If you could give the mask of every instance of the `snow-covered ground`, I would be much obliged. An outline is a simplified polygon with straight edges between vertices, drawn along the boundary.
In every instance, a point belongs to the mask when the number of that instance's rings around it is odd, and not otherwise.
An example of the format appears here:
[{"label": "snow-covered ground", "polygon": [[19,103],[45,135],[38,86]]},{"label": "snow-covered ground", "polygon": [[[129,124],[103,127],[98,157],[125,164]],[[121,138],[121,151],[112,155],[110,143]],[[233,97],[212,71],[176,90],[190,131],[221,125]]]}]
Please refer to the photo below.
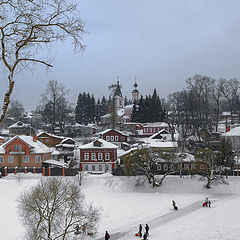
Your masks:
[{"label": "snow-covered ground", "polygon": [[[168,177],[160,188],[153,189],[147,184],[141,187],[135,188],[135,179],[132,177],[118,177],[107,174],[102,175],[89,175],[83,184],[82,189],[86,196],[86,200],[102,208],[102,218],[99,224],[99,232],[95,239],[103,239],[104,233],[108,229],[112,239],[124,239],[129,240],[138,238],[134,236],[138,229],[140,223],[144,226],[147,222],[150,227],[150,234],[149,239],[154,240],[165,239],[192,240],[209,239],[213,240],[218,239],[239,239],[240,233],[240,210],[239,206],[240,196],[240,177],[229,177],[229,185],[218,185],[209,190],[203,189],[203,183],[196,178],[181,178],[174,176]],[[31,174],[27,174],[20,177],[13,175],[0,179],[0,239],[13,240],[23,239],[24,228],[18,220],[16,205],[16,201],[17,197],[22,190],[37,182],[40,176]],[[207,195],[212,202],[212,208],[202,208],[201,205]],[[171,202],[174,198],[180,210],[176,211],[172,210]]]}]

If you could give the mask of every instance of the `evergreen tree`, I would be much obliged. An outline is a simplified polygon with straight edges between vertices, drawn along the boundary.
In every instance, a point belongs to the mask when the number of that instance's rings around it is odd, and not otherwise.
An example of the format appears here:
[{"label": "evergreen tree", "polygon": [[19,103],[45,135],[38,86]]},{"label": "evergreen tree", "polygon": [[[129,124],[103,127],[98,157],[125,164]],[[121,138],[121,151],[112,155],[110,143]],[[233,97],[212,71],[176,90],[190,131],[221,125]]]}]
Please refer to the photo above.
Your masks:
[{"label": "evergreen tree", "polygon": [[100,122],[100,118],[102,115],[102,106],[99,98],[96,105],[96,121],[97,123]]},{"label": "evergreen tree", "polygon": [[101,100],[101,116],[107,114],[108,112],[109,103],[108,102],[106,98],[105,97],[104,95]]},{"label": "evergreen tree", "polygon": [[131,116],[131,122],[139,122],[139,114],[138,107],[135,101],[134,102],[134,103]]}]

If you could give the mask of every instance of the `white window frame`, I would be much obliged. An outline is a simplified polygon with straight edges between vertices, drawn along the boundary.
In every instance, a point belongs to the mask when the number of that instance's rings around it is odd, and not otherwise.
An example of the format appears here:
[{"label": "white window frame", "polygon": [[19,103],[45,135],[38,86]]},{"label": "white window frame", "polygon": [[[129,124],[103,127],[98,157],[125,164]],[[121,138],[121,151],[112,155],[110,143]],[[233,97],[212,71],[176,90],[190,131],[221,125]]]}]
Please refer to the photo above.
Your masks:
[{"label": "white window frame", "polygon": [[166,171],[168,170],[168,164],[164,164],[163,166],[163,170]]},{"label": "white window frame", "polygon": [[105,160],[110,160],[110,153],[105,153]]},{"label": "white window frame", "polygon": [[157,164],[157,170],[160,171],[162,170],[162,164]]},{"label": "white window frame", "polygon": [[35,163],[41,163],[41,155],[35,155]]},{"label": "white window frame", "polygon": [[106,136],[106,141],[110,141],[110,136]]},{"label": "white window frame", "polygon": [[103,160],[103,153],[98,153],[98,160]]},{"label": "white window frame", "polygon": [[91,160],[97,161],[95,160],[97,160],[96,155],[96,153],[91,153]]},{"label": "white window frame", "polygon": [[89,160],[89,153],[84,153],[84,160]]},{"label": "white window frame", "polygon": [[0,163],[4,163],[4,156],[0,156]]},{"label": "white window frame", "polygon": [[173,165],[175,164],[170,164],[170,171],[174,171],[175,166]]},{"label": "white window frame", "polygon": [[196,169],[196,164],[194,163],[191,164],[191,169]]},{"label": "white window frame", "polygon": [[[29,156],[23,156],[23,163],[29,163]],[[27,159],[27,160],[26,161],[26,159]]]},{"label": "white window frame", "polygon": [[14,163],[14,156],[10,156],[12,155],[8,156],[8,163]]},{"label": "white window frame", "polygon": [[115,141],[119,141],[119,136],[116,135],[115,137]]},{"label": "white window frame", "polygon": [[111,136],[111,141],[114,141],[114,136]]}]

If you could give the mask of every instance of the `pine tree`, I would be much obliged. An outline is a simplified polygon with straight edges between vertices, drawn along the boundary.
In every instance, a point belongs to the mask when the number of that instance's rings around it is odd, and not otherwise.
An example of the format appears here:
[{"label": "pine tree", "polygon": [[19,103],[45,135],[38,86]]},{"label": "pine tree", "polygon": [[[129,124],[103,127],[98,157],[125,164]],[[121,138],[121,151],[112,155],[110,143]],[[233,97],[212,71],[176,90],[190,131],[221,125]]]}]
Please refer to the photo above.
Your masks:
[{"label": "pine tree", "polygon": [[139,114],[138,107],[135,101],[134,101],[131,117],[131,122],[139,122]]}]

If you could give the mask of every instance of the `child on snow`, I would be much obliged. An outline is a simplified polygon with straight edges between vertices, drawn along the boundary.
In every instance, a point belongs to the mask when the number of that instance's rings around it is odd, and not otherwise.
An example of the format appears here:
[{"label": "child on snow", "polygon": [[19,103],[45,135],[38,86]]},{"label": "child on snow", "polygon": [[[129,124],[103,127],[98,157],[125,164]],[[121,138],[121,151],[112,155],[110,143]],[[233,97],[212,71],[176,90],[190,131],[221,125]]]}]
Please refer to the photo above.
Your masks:
[{"label": "child on snow", "polygon": [[110,238],[110,236],[108,232],[106,230],[105,236],[105,240],[109,240]]},{"label": "child on snow", "polygon": [[178,206],[177,208],[176,203],[173,199],[172,202],[172,203],[174,210],[178,210]]}]

